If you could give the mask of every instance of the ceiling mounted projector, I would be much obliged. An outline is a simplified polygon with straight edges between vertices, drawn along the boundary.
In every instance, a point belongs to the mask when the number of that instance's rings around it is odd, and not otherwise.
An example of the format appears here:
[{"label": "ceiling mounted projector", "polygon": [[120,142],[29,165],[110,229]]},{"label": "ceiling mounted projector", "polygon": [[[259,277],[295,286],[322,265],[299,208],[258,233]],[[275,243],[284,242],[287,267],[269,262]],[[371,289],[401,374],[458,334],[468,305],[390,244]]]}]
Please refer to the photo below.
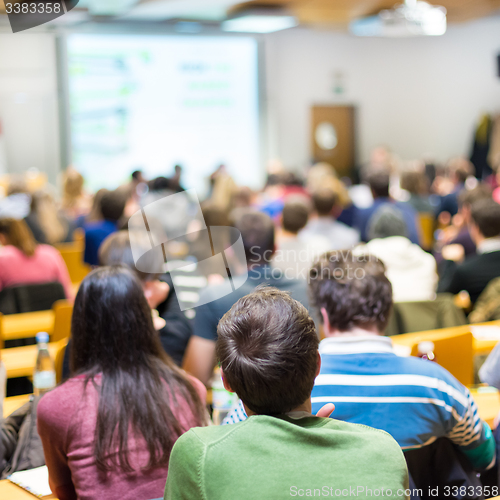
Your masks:
[{"label": "ceiling mounted projector", "polygon": [[351,33],[357,36],[380,37],[394,37],[433,36],[443,35],[446,31],[447,26],[446,15],[446,8],[439,6],[434,6],[424,1],[410,0],[405,0],[404,4],[396,5],[393,9],[383,10],[377,15],[352,21],[349,27]]}]

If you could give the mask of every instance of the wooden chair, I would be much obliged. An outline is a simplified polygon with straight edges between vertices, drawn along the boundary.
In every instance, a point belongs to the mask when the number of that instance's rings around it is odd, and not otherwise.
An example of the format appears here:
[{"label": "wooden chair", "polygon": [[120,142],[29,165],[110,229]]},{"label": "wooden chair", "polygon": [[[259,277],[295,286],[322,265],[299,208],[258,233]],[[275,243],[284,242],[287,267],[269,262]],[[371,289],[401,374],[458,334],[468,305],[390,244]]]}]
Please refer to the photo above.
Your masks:
[{"label": "wooden chair", "polygon": [[473,384],[473,375],[474,367],[473,360],[474,354],[473,337],[469,327],[458,327],[432,331],[398,335],[390,337],[394,344],[406,346],[411,348],[411,355],[418,356],[418,344],[423,341],[432,341],[434,344],[434,353],[436,357],[436,362],[447,370],[464,385],[469,386]]},{"label": "wooden chair", "polygon": [[70,278],[73,283],[80,283],[87,275],[91,271],[91,267],[83,261],[84,247],[84,233],[80,228],[74,231],[74,241],[70,243],[61,243],[54,245],[59,251],[65,262],[69,272]]},{"label": "wooden chair", "polygon": [[58,385],[62,382],[63,365],[64,357],[69,338],[65,338],[57,342],[56,352],[54,362],[56,373],[56,379]]},{"label": "wooden chair", "polygon": [[430,213],[418,213],[418,221],[420,228],[420,241],[422,248],[426,250],[430,250],[433,248],[434,240],[434,233],[435,219],[434,214]]},{"label": "wooden chair", "polygon": [[59,300],[53,304],[54,318],[54,325],[51,337],[51,342],[57,342],[64,339],[68,339],[70,337],[71,329],[71,323],[73,308],[73,304],[66,300]]}]

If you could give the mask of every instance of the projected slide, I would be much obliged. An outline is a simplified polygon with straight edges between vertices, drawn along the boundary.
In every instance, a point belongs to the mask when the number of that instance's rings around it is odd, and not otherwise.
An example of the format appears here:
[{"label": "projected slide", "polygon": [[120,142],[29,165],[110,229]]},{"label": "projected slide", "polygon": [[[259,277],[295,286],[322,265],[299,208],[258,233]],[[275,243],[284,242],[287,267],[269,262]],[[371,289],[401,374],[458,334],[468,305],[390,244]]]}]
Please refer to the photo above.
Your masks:
[{"label": "projected slide", "polygon": [[188,188],[194,188],[201,194],[206,187],[208,175],[220,164],[225,164],[237,183],[258,186],[262,180],[259,149],[258,64],[257,43],[252,38],[95,35],[69,35],[68,41],[72,163],[85,175],[89,188],[114,187],[127,180],[134,169],[143,169],[148,177],[171,176],[175,163],[184,167],[183,184]]}]

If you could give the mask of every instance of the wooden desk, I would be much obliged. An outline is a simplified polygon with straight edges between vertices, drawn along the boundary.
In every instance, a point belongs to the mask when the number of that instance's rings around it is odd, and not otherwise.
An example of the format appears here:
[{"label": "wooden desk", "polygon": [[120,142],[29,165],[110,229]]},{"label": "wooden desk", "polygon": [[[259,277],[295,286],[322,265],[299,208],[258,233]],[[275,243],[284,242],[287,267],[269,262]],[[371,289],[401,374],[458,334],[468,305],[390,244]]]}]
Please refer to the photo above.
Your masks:
[{"label": "wooden desk", "polygon": [[[12,483],[8,480],[0,480],[0,498],[3,500],[33,500],[37,497],[28,492],[20,487]],[[53,496],[50,496],[42,498],[46,499],[53,499],[58,500]]]},{"label": "wooden desk", "polygon": [[[424,340],[433,340],[448,337],[452,334],[457,334],[470,332],[473,325],[464,325],[461,326],[418,332],[392,336],[391,339],[394,343],[411,347]],[[497,343],[497,340],[480,340],[473,338],[473,350],[475,355],[484,354],[488,354],[494,348]],[[500,321],[493,321],[491,322],[477,324],[477,325],[500,326]]]},{"label": "wooden desk", "polygon": [[493,429],[494,420],[500,411],[500,395],[498,391],[490,387],[483,388],[475,388],[471,389],[472,396],[478,407],[479,416]]},{"label": "wooden desk", "polygon": [[3,417],[5,418],[28,402],[30,398],[30,393],[25,395],[15,396],[7,398],[4,398],[3,405]]},{"label": "wooden desk", "polygon": [[54,325],[54,312],[51,310],[9,315],[5,315],[2,317],[3,327],[3,340],[9,340],[33,337],[40,331],[45,331],[50,334],[52,333]]},{"label": "wooden desk", "polygon": [[[24,377],[31,377],[35,366],[37,353],[37,345],[31,345],[6,349],[2,349],[0,356],[6,368],[7,374],[7,378]],[[58,346],[58,342],[54,343],[49,343],[48,346],[49,352],[53,360],[55,359]]]}]

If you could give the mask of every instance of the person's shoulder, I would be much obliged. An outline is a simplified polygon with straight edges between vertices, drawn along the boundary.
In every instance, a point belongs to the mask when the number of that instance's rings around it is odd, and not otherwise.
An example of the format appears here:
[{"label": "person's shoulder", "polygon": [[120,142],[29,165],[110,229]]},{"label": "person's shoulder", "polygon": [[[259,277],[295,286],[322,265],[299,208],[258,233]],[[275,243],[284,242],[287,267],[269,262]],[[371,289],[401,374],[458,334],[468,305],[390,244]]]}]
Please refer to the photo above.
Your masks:
[{"label": "person's shoulder", "polygon": [[62,417],[66,417],[70,411],[76,407],[77,403],[81,401],[85,385],[85,379],[80,377],[75,377],[70,379],[54,389],[44,394],[39,401],[37,408],[37,414],[39,418]]},{"label": "person's shoulder", "polygon": [[248,420],[231,425],[221,425],[217,426],[213,425],[204,427],[198,427],[192,428],[185,433],[177,440],[178,448],[183,448],[188,450],[192,447],[195,447],[205,449],[217,444],[232,434],[241,430],[241,428],[247,424]]},{"label": "person's shoulder", "polygon": [[5,245],[7,246],[0,247],[0,259],[6,259],[15,258],[23,255],[23,254],[19,249],[12,245]]},{"label": "person's shoulder", "polygon": [[394,438],[390,434],[383,430],[374,428],[363,424],[353,423],[337,420],[333,418],[327,418],[328,422],[323,426],[324,432],[331,431],[336,434],[335,440],[344,440],[359,451],[364,450],[364,453],[371,449],[374,453],[383,448],[384,454],[394,452],[399,456],[401,453],[401,448]]},{"label": "person's shoulder", "polygon": [[52,257],[57,256],[57,258],[60,254],[60,253],[56,248],[50,245],[44,244],[38,244],[36,248],[36,254],[39,255],[48,256]]},{"label": "person's shoulder", "polygon": [[[482,267],[489,259],[487,254],[476,254],[465,259],[461,264],[457,266],[456,271],[458,273],[463,273],[474,272],[478,267]],[[500,261],[500,252],[495,252],[499,254],[497,255]]]}]

